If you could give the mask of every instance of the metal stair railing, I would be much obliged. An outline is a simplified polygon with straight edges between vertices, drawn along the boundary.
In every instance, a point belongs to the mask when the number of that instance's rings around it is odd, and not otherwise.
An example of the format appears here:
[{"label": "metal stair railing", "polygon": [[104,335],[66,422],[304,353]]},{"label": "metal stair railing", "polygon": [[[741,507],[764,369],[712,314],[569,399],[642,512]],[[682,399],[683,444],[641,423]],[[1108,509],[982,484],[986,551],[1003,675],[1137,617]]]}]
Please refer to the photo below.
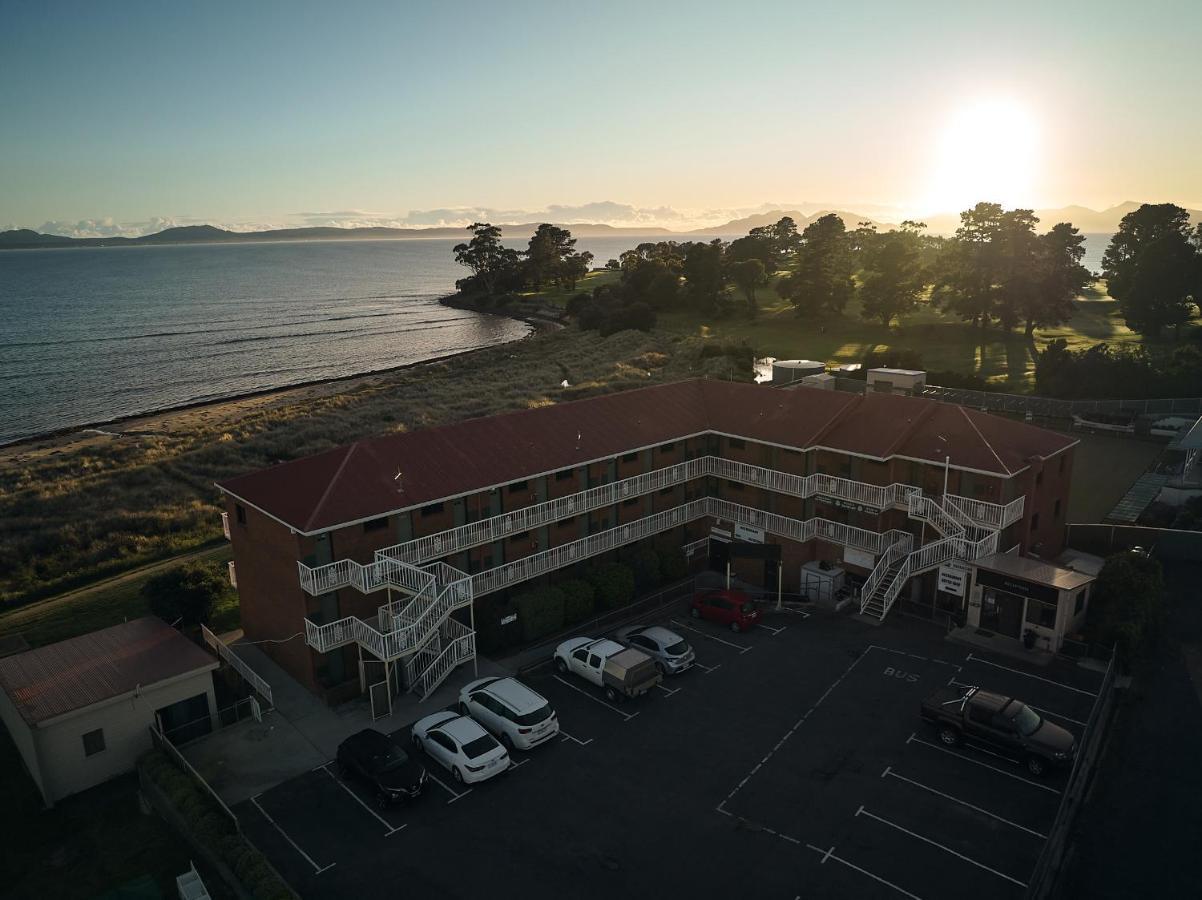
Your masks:
[{"label": "metal stair railing", "polygon": [[861,591],[860,612],[864,613],[878,588],[886,577],[890,569],[902,559],[909,554],[913,543],[913,537],[906,532],[906,540],[899,539],[889,546],[865,581]]},{"label": "metal stair railing", "polygon": [[319,567],[310,567],[298,561],[299,579],[302,589],[314,597],[346,587],[352,587],[364,594],[386,588],[395,588],[420,594],[433,584],[433,576],[421,569],[399,560],[388,558],[378,558],[370,564],[362,564],[350,559],[339,560]]},{"label": "metal stair railing", "polygon": [[458,666],[465,662],[469,661],[475,657],[475,633],[469,629],[465,629],[467,633],[451,641],[438,657],[423,671],[416,681],[412,690],[420,695],[422,701],[426,700],[449,675]]}]

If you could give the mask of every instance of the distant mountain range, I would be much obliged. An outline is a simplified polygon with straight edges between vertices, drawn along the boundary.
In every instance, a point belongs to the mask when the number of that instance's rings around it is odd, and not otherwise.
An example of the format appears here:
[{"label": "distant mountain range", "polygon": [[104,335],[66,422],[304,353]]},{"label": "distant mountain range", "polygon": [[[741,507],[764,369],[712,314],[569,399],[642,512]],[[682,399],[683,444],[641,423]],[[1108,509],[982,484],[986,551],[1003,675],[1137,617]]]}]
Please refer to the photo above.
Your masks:
[{"label": "distant mountain range", "polygon": [[[209,225],[195,225],[169,228],[159,232],[138,237],[100,237],[78,238],[40,233],[27,228],[0,232],[0,249],[21,249],[78,246],[107,246],[323,240],[453,238],[466,238],[466,229],[462,227],[400,228],[384,227],[308,227],[246,232],[232,231]],[[780,209],[740,218],[716,226],[679,232],[660,227],[622,227],[596,223],[560,223],[578,237],[638,237],[661,236],[667,239],[685,239],[701,236],[745,234],[753,228],[773,224],[784,216],[792,216],[799,229],[833,211],[852,229],[860,222],[870,222],[883,231],[897,226],[844,210],[821,210],[808,215],[796,210]],[[1080,206],[1035,210],[1042,229],[1067,220],[1084,233],[1114,233],[1123,216],[1141,205],[1130,201],[1099,211]],[[959,225],[959,214],[937,214],[922,218],[932,234],[952,234]],[[507,235],[524,237],[533,233],[540,223],[503,224]],[[1202,210],[1188,210],[1193,224],[1202,223]]]}]

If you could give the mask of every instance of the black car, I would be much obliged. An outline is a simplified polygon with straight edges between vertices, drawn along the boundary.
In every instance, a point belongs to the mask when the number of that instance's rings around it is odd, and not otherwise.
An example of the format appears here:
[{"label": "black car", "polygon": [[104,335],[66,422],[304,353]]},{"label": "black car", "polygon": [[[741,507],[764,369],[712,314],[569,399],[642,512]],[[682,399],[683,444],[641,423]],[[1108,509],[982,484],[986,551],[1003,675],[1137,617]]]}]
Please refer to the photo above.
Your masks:
[{"label": "black car", "polygon": [[398,743],[390,737],[373,729],[364,729],[343,741],[338,748],[336,759],[341,774],[358,778],[374,787],[377,804],[382,807],[415,799],[420,796],[428,776],[421,764],[410,758]]}]

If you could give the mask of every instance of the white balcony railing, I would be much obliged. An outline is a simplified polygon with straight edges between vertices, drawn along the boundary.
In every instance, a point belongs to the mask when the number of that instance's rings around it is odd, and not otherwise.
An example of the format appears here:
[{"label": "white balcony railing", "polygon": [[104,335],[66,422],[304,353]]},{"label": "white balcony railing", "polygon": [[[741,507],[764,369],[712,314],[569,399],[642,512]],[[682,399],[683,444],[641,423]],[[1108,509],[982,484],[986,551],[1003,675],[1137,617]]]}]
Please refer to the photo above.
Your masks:
[{"label": "white balcony railing", "polygon": [[222,528],[223,534],[226,540],[231,540],[231,535],[228,512],[223,512],[219,515],[221,516]]}]

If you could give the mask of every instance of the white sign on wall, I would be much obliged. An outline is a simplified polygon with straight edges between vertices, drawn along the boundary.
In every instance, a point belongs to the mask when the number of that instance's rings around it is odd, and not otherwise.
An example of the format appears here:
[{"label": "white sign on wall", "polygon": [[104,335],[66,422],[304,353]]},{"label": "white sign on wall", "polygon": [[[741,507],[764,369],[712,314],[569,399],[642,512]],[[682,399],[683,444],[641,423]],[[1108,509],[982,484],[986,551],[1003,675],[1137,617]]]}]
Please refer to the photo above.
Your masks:
[{"label": "white sign on wall", "polygon": [[735,524],[734,535],[736,540],[761,544],[765,542],[765,534],[764,530],[737,524]]},{"label": "white sign on wall", "polygon": [[843,557],[844,562],[851,565],[870,570],[874,568],[875,562],[874,554],[851,547],[845,547]]},{"label": "white sign on wall", "polygon": [[941,565],[938,571],[938,590],[961,597],[965,596],[969,571],[964,567],[953,565]]}]

